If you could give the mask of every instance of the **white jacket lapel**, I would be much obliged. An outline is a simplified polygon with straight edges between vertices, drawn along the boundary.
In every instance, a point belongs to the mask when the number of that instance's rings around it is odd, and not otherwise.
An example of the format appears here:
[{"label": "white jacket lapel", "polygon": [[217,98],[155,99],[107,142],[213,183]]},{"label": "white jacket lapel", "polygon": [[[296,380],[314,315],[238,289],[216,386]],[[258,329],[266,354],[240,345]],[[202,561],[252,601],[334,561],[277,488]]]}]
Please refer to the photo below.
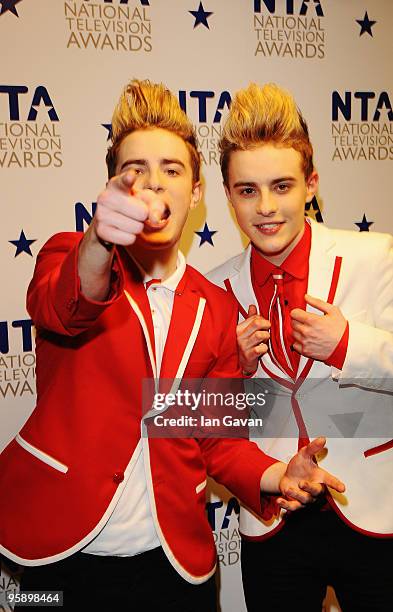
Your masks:
[{"label": "white jacket lapel", "polygon": [[[334,249],[335,241],[327,228],[311,219],[306,219],[310,224],[312,234],[311,241],[311,247],[309,261],[309,271],[307,293],[312,296],[327,302],[336,259]],[[306,356],[301,356],[298,369],[298,376],[301,374],[308,360]],[[307,304],[306,311],[321,315],[320,311]]]},{"label": "white jacket lapel", "polygon": [[[258,313],[259,311],[258,302],[252,286],[250,270],[251,246],[250,244],[237,261],[228,279],[232,288],[234,294],[237,300],[245,312],[248,312],[248,307],[252,304],[256,306]],[[243,320],[243,316],[241,314],[241,320]]]}]

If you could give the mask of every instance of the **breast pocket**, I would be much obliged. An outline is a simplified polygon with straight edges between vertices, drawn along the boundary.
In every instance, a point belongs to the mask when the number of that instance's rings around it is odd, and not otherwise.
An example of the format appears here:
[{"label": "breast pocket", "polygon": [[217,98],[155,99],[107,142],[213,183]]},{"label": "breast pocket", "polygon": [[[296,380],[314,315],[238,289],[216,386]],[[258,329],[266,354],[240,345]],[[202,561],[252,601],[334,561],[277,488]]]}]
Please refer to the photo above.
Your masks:
[{"label": "breast pocket", "polygon": [[67,466],[50,455],[28,442],[19,434],[15,437],[15,441],[26,451],[44,463],[50,466],[54,469],[62,473],[68,473],[68,466]]}]

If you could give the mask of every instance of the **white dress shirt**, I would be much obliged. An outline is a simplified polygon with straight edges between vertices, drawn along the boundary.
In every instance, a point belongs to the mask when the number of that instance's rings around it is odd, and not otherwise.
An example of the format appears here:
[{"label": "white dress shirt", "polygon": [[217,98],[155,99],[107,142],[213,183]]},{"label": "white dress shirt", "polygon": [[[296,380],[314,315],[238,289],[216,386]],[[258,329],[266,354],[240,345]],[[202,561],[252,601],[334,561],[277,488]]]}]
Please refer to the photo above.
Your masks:
[{"label": "white dress shirt", "polygon": [[[122,493],[107,523],[98,535],[84,548],[82,552],[100,555],[123,556],[132,556],[160,546],[160,542],[155,529],[148,496],[141,442],[140,441],[135,452],[139,455]],[[169,278],[162,282],[150,284],[147,289],[147,295],[150,305],[154,329],[154,335],[157,371],[159,374],[172,313],[175,291],[186,269],[186,262],[183,254],[179,251],[176,270]],[[145,285],[151,279],[136,261],[141,273]]]}]

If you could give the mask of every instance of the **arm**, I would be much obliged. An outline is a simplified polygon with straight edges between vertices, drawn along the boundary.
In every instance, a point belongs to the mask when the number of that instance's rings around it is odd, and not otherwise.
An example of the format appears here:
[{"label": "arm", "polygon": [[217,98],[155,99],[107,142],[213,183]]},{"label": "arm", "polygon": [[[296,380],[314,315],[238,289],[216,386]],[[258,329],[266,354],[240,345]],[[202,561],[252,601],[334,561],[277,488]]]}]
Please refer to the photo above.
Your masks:
[{"label": "arm", "polygon": [[361,384],[371,389],[378,389],[388,391],[393,391],[393,256],[393,238],[389,236],[383,236],[379,249],[379,261],[372,264],[368,290],[371,300],[371,312],[372,324],[349,320],[349,338],[346,358],[341,372],[337,371],[332,373],[340,380],[361,379]]},{"label": "arm", "polygon": [[[358,384],[367,388],[393,391],[393,238],[389,236],[378,236],[378,243],[372,245],[374,250],[367,265],[371,273],[359,281],[365,287],[364,304],[359,303],[359,307],[364,307],[364,320],[368,314],[368,323],[348,319],[348,343],[344,362],[341,369],[332,368],[333,377],[343,381],[358,380]],[[295,349],[302,354],[329,364],[329,357],[337,346],[344,332],[347,322],[339,308],[311,296],[306,296],[306,301],[326,315],[321,316],[298,309],[291,311]],[[358,265],[358,274],[362,266]],[[369,250],[365,250],[366,256]]]},{"label": "arm", "polygon": [[27,298],[27,308],[37,328],[43,329],[64,335],[77,335],[89,327],[104,310],[118,298],[122,291],[122,274],[115,254],[112,262],[111,283],[111,294],[106,302],[97,302],[87,299],[81,291],[78,273],[78,260],[79,246],[84,234],[70,233],[63,233],[52,237],[44,246],[38,254],[34,275],[28,289]]},{"label": "arm", "polygon": [[122,295],[123,287],[123,277],[114,245],[130,246],[143,228],[143,222],[148,217],[154,221],[162,212],[163,205],[156,197],[154,193],[148,190],[134,191],[133,186],[136,176],[130,171],[117,176],[110,180],[105,189],[98,197],[96,213],[86,235],[63,234],[50,239],[39,254],[33,278],[28,289],[27,308],[36,326],[61,334],[76,335],[89,328],[103,311]]}]

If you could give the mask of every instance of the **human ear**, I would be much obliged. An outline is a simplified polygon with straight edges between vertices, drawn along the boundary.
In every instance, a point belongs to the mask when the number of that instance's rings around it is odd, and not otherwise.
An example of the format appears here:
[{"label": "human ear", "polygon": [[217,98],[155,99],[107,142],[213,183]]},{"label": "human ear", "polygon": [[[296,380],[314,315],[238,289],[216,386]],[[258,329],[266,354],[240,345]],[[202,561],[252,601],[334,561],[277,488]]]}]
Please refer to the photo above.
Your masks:
[{"label": "human ear", "polygon": [[316,193],[317,193],[319,184],[319,177],[318,173],[314,170],[311,174],[306,181],[306,189],[307,193],[306,200],[307,203],[311,202]]},{"label": "human ear", "polygon": [[201,199],[202,195],[202,189],[201,182],[198,182],[194,184],[192,191],[191,198],[190,209],[194,209],[199,203]]}]

